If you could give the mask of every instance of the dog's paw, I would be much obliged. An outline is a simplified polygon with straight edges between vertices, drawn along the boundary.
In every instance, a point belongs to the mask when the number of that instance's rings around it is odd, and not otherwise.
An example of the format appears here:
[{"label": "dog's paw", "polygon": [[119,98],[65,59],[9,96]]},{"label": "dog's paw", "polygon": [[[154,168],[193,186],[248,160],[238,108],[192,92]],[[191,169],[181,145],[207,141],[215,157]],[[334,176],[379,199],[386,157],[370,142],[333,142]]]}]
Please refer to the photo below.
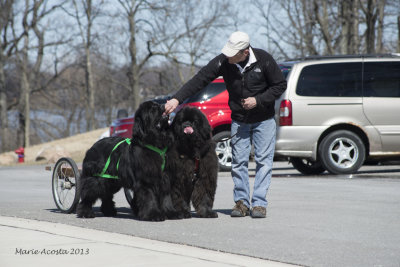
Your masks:
[{"label": "dog's paw", "polygon": [[192,216],[190,212],[188,211],[184,211],[183,214],[184,218],[187,219],[191,218]]},{"label": "dog's paw", "polygon": [[82,210],[77,212],[77,217],[80,218],[95,218],[95,215],[93,211],[91,210]]},{"label": "dog's paw", "polygon": [[145,215],[140,216],[140,220],[147,221],[164,221],[165,219],[165,218],[164,214],[159,211],[153,211]]},{"label": "dog's paw", "polygon": [[113,206],[103,206],[102,204],[101,208],[101,212],[105,215],[103,216],[110,217],[115,217],[117,215],[117,211],[115,207]]},{"label": "dog's paw", "polygon": [[156,222],[165,221],[165,216],[160,214],[159,215],[155,215],[150,217],[147,219],[145,220],[149,221],[153,221]]},{"label": "dog's paw", "polygon": [[174,220],[178,219],[182,219],[184,218],[184,214],[180,212],[170,212],[168,213],[167,214],[167,219]]},{"label": "dog's paw", "polygon": [[101,210],[104,215],[104,216],[109,217],[115,217],[117,214],[117,210],[115,209],[111,210]]},{"label": "dog's paw", "polygon": [[200,213],[202,214],[197,213],[199,217],[204,218],[218,218],[218,216],[217,212],[210,210],[208,211],[207,211],[203,213]]}]

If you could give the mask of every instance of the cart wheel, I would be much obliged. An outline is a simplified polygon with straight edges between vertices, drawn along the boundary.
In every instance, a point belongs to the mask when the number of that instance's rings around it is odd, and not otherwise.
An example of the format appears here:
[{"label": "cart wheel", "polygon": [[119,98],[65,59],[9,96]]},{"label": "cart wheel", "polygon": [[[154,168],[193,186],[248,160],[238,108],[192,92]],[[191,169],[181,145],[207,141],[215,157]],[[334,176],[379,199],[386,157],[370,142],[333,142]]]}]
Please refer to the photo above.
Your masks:
[{"label": "cart wheel", "polygon": [[127,202],[128,200],[128,202],[130,206],[134,195],[134,191],[132,189],[124,188],[124,191]]},{"label": "cart wheel", "polygon": [[77,204],[79,200],[80,184],[79,185],[80,174],[76,164],[71,158],[64,158],[59,159],[56,163],[54,167],[52,178],[52,188],[53,198],[57,207],[64,213],[71,213],[75,211]]}]

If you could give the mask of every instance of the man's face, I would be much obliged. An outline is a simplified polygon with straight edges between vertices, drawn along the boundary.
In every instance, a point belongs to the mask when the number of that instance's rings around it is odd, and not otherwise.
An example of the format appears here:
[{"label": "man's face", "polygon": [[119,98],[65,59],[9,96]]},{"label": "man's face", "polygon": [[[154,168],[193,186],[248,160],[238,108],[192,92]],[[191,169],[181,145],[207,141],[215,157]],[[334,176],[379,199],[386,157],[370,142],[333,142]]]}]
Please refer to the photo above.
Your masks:
[{"label": "man's face", "polygon": [[240,51],[235,55],[232,57],[228,57],[228,62],[231,64],[236,64],[245,60],[249,54],[249,50],[247,49]]}]

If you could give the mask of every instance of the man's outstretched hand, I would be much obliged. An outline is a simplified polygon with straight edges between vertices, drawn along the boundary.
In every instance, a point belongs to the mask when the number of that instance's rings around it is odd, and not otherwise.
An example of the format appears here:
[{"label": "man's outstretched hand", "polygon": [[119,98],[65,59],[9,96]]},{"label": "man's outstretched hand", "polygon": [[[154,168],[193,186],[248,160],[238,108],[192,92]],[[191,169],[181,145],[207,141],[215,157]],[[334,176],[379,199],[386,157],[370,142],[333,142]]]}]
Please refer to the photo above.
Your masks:
[{"label": "man's outstretched hand", "polygon": [[179,101],[177,99],[173,98],[173,99],[168,100],[165,105],[165,109],[164,113],[165,115],[169,115],[171,113],[176,109],[179,104]]}]

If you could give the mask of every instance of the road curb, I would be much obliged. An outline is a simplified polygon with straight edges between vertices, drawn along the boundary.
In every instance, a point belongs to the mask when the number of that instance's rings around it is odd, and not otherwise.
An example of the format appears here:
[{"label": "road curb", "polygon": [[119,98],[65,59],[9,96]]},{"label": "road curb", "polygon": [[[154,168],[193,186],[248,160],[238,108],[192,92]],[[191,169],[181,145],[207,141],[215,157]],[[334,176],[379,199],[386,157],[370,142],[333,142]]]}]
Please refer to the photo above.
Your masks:
[{"label": "road curb", "polygon": [[[1,250],[0,255],[0,266],[17,266],[22,263],[49,264],[51,260],[56,260],[58,267],[63,266],[62,259],[67,257],[66,267],[74,263],[79,264],[97,261],[103,265],[125,266],[125,262],[130,262],[126,266],[135,266],[134,261],[149,266],[159,266],[160,262],[164,266],[241,266],[294,266],[292,265],[245,256],[215,251],[184,245],[152,240],[121,234],[102,231],[55,223],[11,217],[0,216],[0,227],[3,237],[0,243]],[[123,261],[119,263],[114,259],[108,263],[111,258],[107,253],[118,254],[114,251],[125,251]],[[72,250],[83,255],[70,255]]]}]

